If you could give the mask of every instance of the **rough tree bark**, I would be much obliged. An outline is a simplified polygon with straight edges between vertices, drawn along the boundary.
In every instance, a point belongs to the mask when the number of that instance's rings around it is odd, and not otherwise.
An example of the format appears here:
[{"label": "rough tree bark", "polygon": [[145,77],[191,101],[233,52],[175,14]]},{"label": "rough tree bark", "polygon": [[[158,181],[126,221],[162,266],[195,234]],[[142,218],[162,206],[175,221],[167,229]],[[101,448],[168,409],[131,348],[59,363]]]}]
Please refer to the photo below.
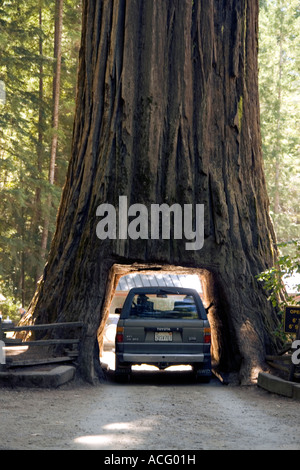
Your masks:
[{"label": "rough tree bark", "polygon": [[[26,319],[37,322],[84,320],[87,326],[79,361],[81,374],[90,381],[94,373],[94,348],[99,326],[101,331],[109,302],[119,276],[133,269],[168,269],[172,267],[193,268],[202,275],[207,304],[214,300],[214,306],[209,313],[213,331],[213,353],[222,371],[238,371],[242,382],[249,381],[255,367],[263,367],[265,352],[276,350],[276,341],[272,332],[278,324],[277,316],[255,276],[274,263],[274,235],[268,212],[268,201],[262,163],[259,115],[257,49],[258,45],[258,0],[253,0],[141,0],[83,0],[83,24],[72,154],[57,220],[57,227],[43,276]],[[99,240],[96,235],[96,208],[103,203],[110,203],[117,207],[119,194],[127,196],[129,204],[138,203],[148,206],[153,203],[205,204],[205,239],[203,249],[196,251],[186,251],[185,240]]]}]

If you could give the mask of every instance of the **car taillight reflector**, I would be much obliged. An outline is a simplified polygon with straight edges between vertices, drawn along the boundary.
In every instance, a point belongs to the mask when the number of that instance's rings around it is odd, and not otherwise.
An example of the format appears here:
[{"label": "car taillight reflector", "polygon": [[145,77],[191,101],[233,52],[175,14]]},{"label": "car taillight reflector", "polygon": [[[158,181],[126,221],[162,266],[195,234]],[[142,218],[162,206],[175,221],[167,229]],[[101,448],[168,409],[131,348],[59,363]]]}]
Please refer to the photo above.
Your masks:
[{"label": "car taillight reflector", "polygon": [[211,329],[209,328],[204,328],[204,343],[211,343]]},{"label": "car taillight reflector", "polygon": [[124,328],[122,327],[117,327],[116,338],[116,342],[120,343],[123,342],[124,336],[123,338]]}]

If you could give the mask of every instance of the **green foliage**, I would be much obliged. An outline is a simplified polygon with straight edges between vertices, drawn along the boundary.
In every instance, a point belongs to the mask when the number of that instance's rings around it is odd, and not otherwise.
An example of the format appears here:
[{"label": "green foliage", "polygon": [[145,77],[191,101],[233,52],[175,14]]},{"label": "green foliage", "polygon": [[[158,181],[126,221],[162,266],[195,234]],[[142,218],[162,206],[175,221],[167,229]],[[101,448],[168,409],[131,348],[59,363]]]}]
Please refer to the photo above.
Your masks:
[{"label": "green foliage", "polygon": [[[54,26],[55,0],[27,1],[7,1],[0,2],[0,80],[4,82],[6,91],[6,102],[0,106],[0,283],[2,293],[14,299],[16,303],[28,304],[34,292],[37,279],[44,264],[41,249],[41,240],[45,218],[49,210],[47,206],[48,193],[52,193],[52,206],[50,210],[50,233],[54,232],[56,215],[70,153],[76,90],[77,59],[79,47],[81,22],[80,2],[73,0],[64,0],[64,20],[62,50],[62,72],[60,98],[60,121],[58,150],[56,164],[55,185],[49,185],[48,178],[52,129],[53,72],[55,63],[54,56]],[[48,247],[51,240],[49,236]]]},{"label": "green foliage", "polygon": [[[300,5],[299,0],[260,0],[259,73],[262,145],[270,203],[271,215],[279,242],[286,242],[300,237],[300,207],[299,203],[300,171],[300,135],[299,130],[300,116],[299,97],[300,81]],[[287,244],[281,251],[288,254],[291,246]]]},{"label": "green foliage", "polygon": [[2,319],[5,320],[7,317],[15,323],[18,323],[21,317],[20,314],[19,309],[21,305],[20,304],[16,304],[16,302],[14,298],[6,298],[6,300],[0,304],[0,311],[2,315]]},{"label": "green foliage", "polygon": [[[279,308],[279,315],[282,321],[282,326],[281,330],[277,332],[280,336],[283,336],[283,317],[286,305],[300,305],[300,301],[288,293],[283,296],[283,292],[285,288],[284,279],[286,277],[291,277],[296,273],[300,274],[300,240],[289,242],[290,248],[289,250],[290,254],[286,254],[279,257],[278,264],[270,269],[263,272],[256,278],[263,283],[264,288],[268,294],[268,299],[272,302],[273,306]],[[299,300],[300,290],[300,284],[295,288],[299,293],[297,297]],[[286,243],[281,244],[278,248],[286,248]]]},{"label": "green foliage", "polygon": [[[269,294],[269,298],[272,302],[273,306],[279,306],[281,310],[288,304],[300,304],[300,301],[295,301],[291,295],[286,296],[280,300],[280,294],[284,286],[284,277],[290,277],[296,273],[300,273],[300,241],[293,241],[289,243],[294,247],[294,253],[291,255],[283,255],[279,257],[278,264],[270,269],[265,271],[258,276],[258,279],[264,283],[264,287]],[[288,244],[282,244],[278,247],[284,247]],[[300,294],[300,283],[297,287]]]}]

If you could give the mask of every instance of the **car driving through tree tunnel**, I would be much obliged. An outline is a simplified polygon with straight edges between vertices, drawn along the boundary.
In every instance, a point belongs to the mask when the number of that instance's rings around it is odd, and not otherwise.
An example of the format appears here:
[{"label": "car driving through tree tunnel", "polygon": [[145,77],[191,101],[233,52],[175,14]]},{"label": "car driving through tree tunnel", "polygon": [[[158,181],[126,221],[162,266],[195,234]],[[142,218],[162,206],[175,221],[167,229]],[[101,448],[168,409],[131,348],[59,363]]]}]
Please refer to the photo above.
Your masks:
[{"label": "car driving through tree tunnel", "polygon": [[140,288],[134,288],[130,290],[124,303],[117,326],[116,343],[115,348],[116,358],[115,373],[117,380],[127,379],[131,371],[131,366],[144,364],[153,365],[162,370],[173,365],[191,365],[198,379],[209,382],[211,375],[211,331],[205,308],[197,291],[193,289],[168,287],[144,287]]}]

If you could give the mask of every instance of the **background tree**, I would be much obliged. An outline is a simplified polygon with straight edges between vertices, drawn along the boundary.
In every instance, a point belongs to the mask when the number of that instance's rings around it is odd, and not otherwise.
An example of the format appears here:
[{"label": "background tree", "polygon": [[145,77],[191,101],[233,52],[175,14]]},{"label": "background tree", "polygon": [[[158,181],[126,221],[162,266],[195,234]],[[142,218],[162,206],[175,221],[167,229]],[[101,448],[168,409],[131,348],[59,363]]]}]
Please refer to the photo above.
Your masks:
[{"label": "background tree", "polygon": [[[56,214],[69,156],[73,121],[80,26],[80,3],[73,0],[65,0],[64,5],[65,26],[62,38],[62,52],[61,97],[60,108],[63,116],[58,130],[59,142],[56,158],[54,185],[49,184],[48,177],[50,158],[51,128],[54,51],[53,51],[55,24],[54,2],[47,0],[37,2],[1,2],[0,13],[0,78],[5,83],[7,95],[5,105],[1,106],[0,123],[0,195],[1,199],[0,214],[0,290],[11,302],[1,306],[2,310],[16,311],[16,302],[27,307],[33,295],[38,277],[44,265],[44,260],[41,247],[44,223],[49,193],[52,198],[50,213],[49,232],[53,234]],[[48,252],[50,242],[48,241],[46,248]]]},{"label": "background tree", "polygon": [[[55,5],[55,19],[54,42],[54,60],[55,58],[53,77],[53,94],[52,117],[52,131],[49,170],[49,184],[54,186],[55,178],[55,174],[56,158],[58,142],[59,116],[60,89],[61,75],[62,47],[63,10],[63,0],[56,0]],[[52,195],[50,190],[47,199],[47,204],[41,243],[41,256],[44,260],[47,247],[50,218],[50,213],[52,202]]]},{"label": "background tree", "polygon": [[[42,280],[31,305],[26,321],[42,322],[83,319],[87,325],[79,360],[80,371],[85,378],[92,380],[94,372],[95,346],[98,328],[103,326],[105,312],[117,281],[116,264],[124,264],[124,270],[152,268],[167,269],[171,266],[199,269],[203,277],[206,302],[215,302],[210,317],[213,333],[213,354],[221,370],[238,371],[241,381],[248,381],[257,368],[263,367],[265,352],[276,350],[277,340],[272,333],[278,324],[277,315],[255,276],[274,264],[274,234],[268,213],[269,208],[262,162],[259,117],[257,50],[258,42],[258,1],[229,0],[225,2],[176,0],[160,1],[84,1],[76,112],[71,157],[58,215],[56,230]],[[130,204],[172,203],[205,205],[205,241],[202,251],[185,251],[185,240],[98,240],[96,234],[96,208],[103,202],[118,205],[118,195],[126,195]]]},{"label": "background tree", "polygon": [[[299,101],[300,73],[299,51],[300,47],[300,6],[298,0],[262,0],[260,7],[260,48],[259,48],[261,119],[262,139],[266,176],[271,207],[271,214],[275,227],[277,237],[279,242],[288,242],[299,237],[300,218],[299,207],[300,163],[300,141],[299,124],[300,120]],[[283,253],[292,255],[294,245],[289,243],[282,249]]]}]

